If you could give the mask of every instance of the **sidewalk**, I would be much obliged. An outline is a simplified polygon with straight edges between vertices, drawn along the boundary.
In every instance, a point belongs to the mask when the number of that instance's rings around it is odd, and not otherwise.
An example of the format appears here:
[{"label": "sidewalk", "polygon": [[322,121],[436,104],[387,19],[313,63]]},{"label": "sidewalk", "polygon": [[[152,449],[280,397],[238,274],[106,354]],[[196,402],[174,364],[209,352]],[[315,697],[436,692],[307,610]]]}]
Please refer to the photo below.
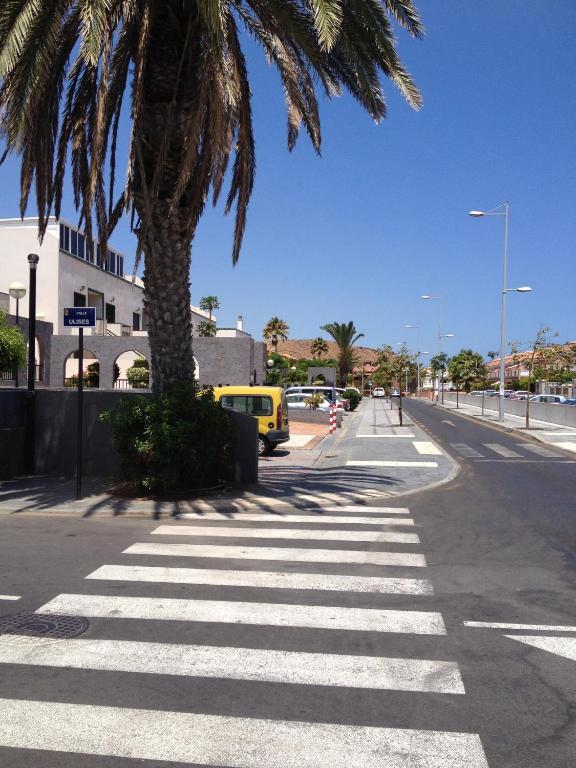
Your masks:
[{"label": "sidewalk", "polygon": [[505,414],[503,423],[499,421],[497,412],[486,410],[483,416],[481,405],[475,406],[460,403],[458,410],[455,402],[449,402],[445,400],[444,404],[440,404],[439,407],[454,414],[470,418],[516,434],[520,436],[532,438],[555,448],[559,448],[572,452],[576,452],[576,429],[548,422],[541,421],[530,418],[530,430],[525,428],[525,417]]},{"label": "sidewalk", "polygon": [[88,479],[83,485],[84,498],[76,501],[74,479],[41,477],[23,478],[0,482],[0,515],[35,514],[59,514],[86,517],[146,517],[154,519],[177,517],[182,514],[193,513],[200,516],[213,513],[231,516],[247,510],[279,515],[293,509],[320,509],[328,506],[369,505],[448,482],[458,471],[457,464],[432,443],[429,436],[405,415],[405,426],[398,427],[398,412],[379,400],[365,398],[357,412],[346,414],[342,429],[314,444],[296,450],[280,445],[272,455],[261,459],[258,485],[244,488],[232,487],[204,497],[168,500],[115,496],[110,493],[112,483],[104,479]]}]

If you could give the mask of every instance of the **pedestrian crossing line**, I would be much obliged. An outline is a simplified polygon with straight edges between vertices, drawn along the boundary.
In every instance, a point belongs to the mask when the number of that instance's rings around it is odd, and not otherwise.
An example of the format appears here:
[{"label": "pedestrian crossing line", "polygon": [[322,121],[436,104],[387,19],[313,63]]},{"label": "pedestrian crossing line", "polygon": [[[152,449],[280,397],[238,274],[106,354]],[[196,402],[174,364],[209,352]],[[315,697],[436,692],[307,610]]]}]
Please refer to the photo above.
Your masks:
[{"label": "pedestrian crossing line", "polygon": [[102,756],[239,768],[286,768],[290,764],[305,768],[412,768],[417,765],[429,768],[488,768],[480,738],[476,734],[262,719],[40,701],[0,699],[0,745],[7,747],[98,755]]},{"label": "pedestrian crossing line", "polygon": [[0,600],[3,601],[17,601],[21,599],[21,596],[13,595],[0,595]]},{"label": "pedestrian crossing line", "polygon": [[551,443],[555,446],[562,449],[574,452],[576,452],[576,442],[569,441],[565,441],[563,442],[557,442]]},{"label": "pedestrian crossing line", "polygon": [[520,447],[542,457],[549,458],[563,458],[558,454],[543,446],[526,443],[516,444]]},{"label": "pedestrian crossing line", "polygon": [[12,664],[150,674],[229,679],[304,685],[457,694],[465,693],[457,662],[284,651],[250,648],[154,643],[117,640],[82,639],[63,639],[46,643],[45,639],[26,636],[0,635],[0,664]]},{"label": "pedestrian crossing line", "polygon": [[345,462],[347,466],[364,467],[407,467],[430,468],[437,468],[438,466],[437,462],[429,461],[410,461],[388,460],[353,460]]},{"label": "pedestrian crossing line", "polygon": [[446,635],[446,630],[442,616],[437,612],[386,610],[371,608],[353,608],[245,602],[193,600],[184,599],[70,594],[61,594],[37,610],[38,614],[56,614],[119,619],[133,619],[201,622],[343,630],[428,635]]},{"label": "pedestrian crossing line", "polygon": [[483,454],[482,454],[473,448],[469,445],[464,443],[450,443],[450,447],[451,447],[457,452],[461,455],[466,458],[483,458]]},{"label": "pedestrian crossing line", "polygon": [[146,566],[104,565],[84,578],[86,579],[137,582],[189,584],[279,589],[356,592],[386,594],[432,595],[433,587],[429,581],[421,579],[397,578],[386,577],[313,574],[282,572],[219,570]]},{"label": "pedestrian crossing line", "polygon": [[412,443],[415,448],[420,455],[443,455],[441,450],[433,443],[429,441],[412,441]]},{"label": "pedestrian crossing line", "polygon": [[381,516],[360,516],[356,517],[325,515],[285,515],[252,513],[228,518],[221,513],[206,513],[202,514],[190,513],[183,513],[178,516],[178,520],[195,520],[201,522],[207,521],[232,522],[272,522],[285,524],[290,523],[305,523],[309,524],[326,523],[333,525],[346,525],[355,524],[382,526],[415,526],[414,521],[409,518],[397,518]]},{"label": "pedestrian crossing line", "polygon": [[420,540],[417,534],[396,532],[348,531],[321,531],[317,529],[249,528],[194,526],[179,526],[163,525],[152,531],[151,535],[217,537],[240,538],[273,539],[290,539],[329,542],[331,541],[368,542],[385,542],[405,544],[419,544]]},{"label": "pedestrian crossing line", "polygon": [[123,554],[151,555],[155,556],[235,559],[268,560],[287,562],[297,562],[394,566],[426,567],[425,557],[421,554],[389,552],[374,552],[343,550],[287,548],[257,547],[225,545],[220,546],[212,545],[169,543],[137,543],[124,550]]},{"label": "pedestrian crossing line", "polygon": [[413,438],[416,436],[411,433],[407,433],[403,434],[358,434],[354,437],[359,438],[385,438],[389,439],[398,438],[396,439],[405,438]]},{"label": "pedestrian crossing line", "polygon": [[359,505],[345,505],[343,506],[322,507],[322,512],[351,512],[366,515],[381,515],[382,513],[389,514],[409,515],[409,508],[393,507],[370,507]]},{"label": "pedestrian crossing line", "polygon": [[503,457],[508,458],[522,458],[521,454],[520,454],[505,446],[500,444],[484,443],[485,447]]}]

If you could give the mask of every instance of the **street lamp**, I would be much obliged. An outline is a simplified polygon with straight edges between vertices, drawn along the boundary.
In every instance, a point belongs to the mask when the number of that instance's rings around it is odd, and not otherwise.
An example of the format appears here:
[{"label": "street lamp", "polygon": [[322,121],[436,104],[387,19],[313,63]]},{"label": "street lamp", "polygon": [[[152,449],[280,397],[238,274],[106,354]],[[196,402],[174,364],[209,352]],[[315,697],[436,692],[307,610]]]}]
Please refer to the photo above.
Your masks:
[{"label": "street lamp", "polygon": [[[26,289],[23,283],[17,282],[12,282],[9,287],[9,295],[16,300],[16,326],[19,326],[19,303],[20,299],[24,298],[26,294]],[[14,374],[15,378],[15,387],[19,388],[19,367],[16,365]]]},{"label": "street lamp", "polygon": [[509,220],[509,212],[510,206],[508,201],[505,202],[493,208],[486,211],[481,211],[475,210],[469,211],[469,216],[476,218],[486,216],[504,216],[504,240],[503,263],[503,273],[501,299],[500,347],[499,396],[499,421],[504,422],[505,364],[506,328],[506,296],[508,292],[517,292],[524,293],[532,290],[527,286],[510,290],[507,286],[508,260]]},{"label": "street lamp", "polygon": [[35,355],[36,333],[36,278],[39,255],[31,253],[27,258],[29,265],[29,304],[28,327],[28,375],[27,386],[28,390],[27,403],[26,442],[26,474],[34,474],[35,438]]},{"label": "street lamp", "polygon": [[419,348],[420,346],[420,341],[419,326],[410,324],[405,325],[405,329],[412,329],[416,330],[417,334],[417,350],[416,354],[417,362],[417,398],[420,399],[421,389],[420,364],[420,357],[421,353]]}]

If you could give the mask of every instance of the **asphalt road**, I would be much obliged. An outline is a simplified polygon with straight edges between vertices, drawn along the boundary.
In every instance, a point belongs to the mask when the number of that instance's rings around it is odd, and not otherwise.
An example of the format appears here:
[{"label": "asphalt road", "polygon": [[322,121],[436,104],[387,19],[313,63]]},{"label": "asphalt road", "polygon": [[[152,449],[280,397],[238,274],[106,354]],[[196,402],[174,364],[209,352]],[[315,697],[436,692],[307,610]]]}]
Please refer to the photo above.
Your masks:
[{"label": "asphalt road", "polygon": [[[250,521],[248,516],[165,521],[18,516],[0,519],[0,594],[20,600],[0,599],[0,763],[5,768],[163,768],[188,765],[255,768],[563,768],[575,764],[576,661],[541,647],[569,654],[576,635],[574,460],[559,452],[541,456],[526,442],[424,404],[408,403],[408,414],[427,429],[435,444],[462,464],[461,472],[449,485],[386,502],[391,509],[330,512],[332,523],[311,512],[309,521],[294,522],[287,513],[272,522]],[[1,619],[32,614],[31,623],[14,636]],[[40,624],[48,613],[66,618],[46,635]],[[339,449],[357,459],[360,442],[352,436]],[[525,625],[539,629],[502,629],[465,623]],[[404,444],[404,437],[368,443],[371,458],[379,442]],[[415,449],[403,445],[398,454],[418,459]],[[72,635],[63,641],[54,636],[60,629]]]}]

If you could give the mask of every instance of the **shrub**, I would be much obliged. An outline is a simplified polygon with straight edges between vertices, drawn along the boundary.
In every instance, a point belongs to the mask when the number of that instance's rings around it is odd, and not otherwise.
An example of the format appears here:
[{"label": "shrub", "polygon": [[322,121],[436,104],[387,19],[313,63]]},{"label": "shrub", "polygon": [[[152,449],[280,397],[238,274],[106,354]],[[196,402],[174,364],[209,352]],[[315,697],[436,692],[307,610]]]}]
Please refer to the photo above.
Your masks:
[{"label": "shrub", "polygon": [[113,443],[121,458],[119,471],[120,479],[130,481],[139,489],[163,495],[181,493],[213,485],[231,476],[231,448],[233,432],[229,417],[214,399],[212,390],[199,391],[193,383],[184,382],[174,386],[167,394],[131,397],[120,400],[112,410],[100,414],[101,421],[112,425]]},{"label": "shrub", "polygon": [[312,394],[305,398],[304,402],[306,406],[313,410],[317,410],[322,403],[323,403],[324,399],[324,394],[320,392]]},{"label": "shrub", "polygon": [[19,327],[8,325],[6,321],[6,316],[4,312],[0,310],[0,372],[8,371],[12,371],[17,367],[21,367],[26,364],[27,354],[27,349],[25,340]]},{"label": "shrub", "polygon": [[132,365],[127,369],[126,374],[128,381],[132,388],[149,388],[149,364],[145,357],[137,357]]},{"label": "shrub", "polygon": [[346,389],[343,394],[343,398],[350,400],[350,410],[352,411],[356,409],[361,399],[360,394],[354,389]]}]

